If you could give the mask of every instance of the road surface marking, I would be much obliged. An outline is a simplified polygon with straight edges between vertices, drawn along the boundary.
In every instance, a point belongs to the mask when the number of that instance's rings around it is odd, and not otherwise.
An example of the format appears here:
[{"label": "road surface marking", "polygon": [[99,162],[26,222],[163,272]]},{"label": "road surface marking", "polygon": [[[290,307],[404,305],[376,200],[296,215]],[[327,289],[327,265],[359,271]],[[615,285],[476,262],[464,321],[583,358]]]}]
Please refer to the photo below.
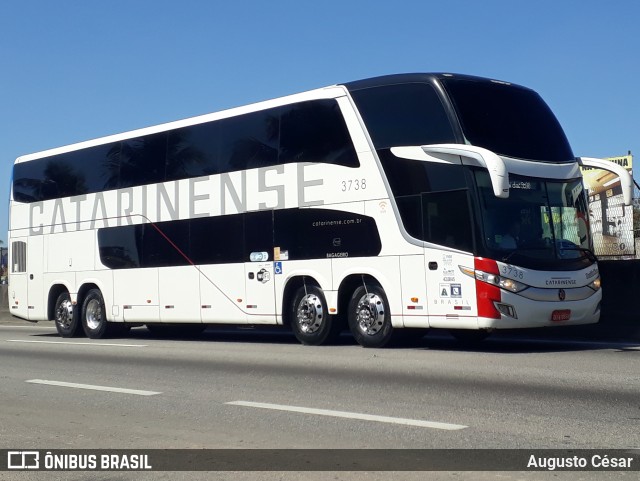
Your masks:
[{"label": "road surface marking", "polygon": [[144,396],[149,396],[161,394],[161,392],[148,391],[113,387],[82,384],[36,379],[24,381],[30,383],[56,386],[90,390],[103,391],[128,394],[132,394]]},{"label": "road surface marking", "polygon": [[22,324],[6,324],[0,325],[0,328],[19,329],[42,329],[55,330],[55,326],[47,326],[32,324],[24,325],[24,323],[20,323]]},{"label": "road surface marking", "polygon": [[137,344],[124,344],[112,343],[86,342],[64,341],[54,341],[32,340],[20,340],[10,339],[5,342],[30,343],[57,344],[85,345],[96,346],[105,346],[128,347],[147,347],[147,345]]},{"label": "road surface marking", "polygon": [[349,412],[320,409],[274,404],[243,401],[226,402],[227,405],[232,405],[293,412],[326,416],[379,422],[421,427],[448,430],[459,430],[469,427],[462,425],[421,420],[391,417]]}]

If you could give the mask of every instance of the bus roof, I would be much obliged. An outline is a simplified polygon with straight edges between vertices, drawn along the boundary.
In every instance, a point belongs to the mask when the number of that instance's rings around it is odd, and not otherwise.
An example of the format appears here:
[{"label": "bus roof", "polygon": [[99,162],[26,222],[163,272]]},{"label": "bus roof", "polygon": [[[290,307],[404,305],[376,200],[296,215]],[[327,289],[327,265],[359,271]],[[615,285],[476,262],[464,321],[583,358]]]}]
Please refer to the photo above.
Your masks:
[{"label": "bus roof", "polygon": [[440,80],[454,79],[481,82],[491,82],[531,90],[526,87],[501,80],[469,75],[450,73],[405,73],[403,74],[395,74],[375,77],[349,82],[343,84],[349,91],[382,86],[389,85],[409,83],[430,83]]},{"label": "bus roof", "polygon": [[350,91],[379,86],[407,83],[425,82],[429,83],[450,78],[470,80],[480,82],[492,82],[526,88],[512,83],[474,76],[446,73],[403,73],[374,77],[325,87],[249,104],[183,119],[132,130],[41,151],[24,155],[17,158],[15,163],[24,162],[54,155],[61,154],[108,143],[120,141],[135,137],[156,133],[224,118],[269,108],[303,101],[322,98],[335,98],[345,94],[344,88]]}]

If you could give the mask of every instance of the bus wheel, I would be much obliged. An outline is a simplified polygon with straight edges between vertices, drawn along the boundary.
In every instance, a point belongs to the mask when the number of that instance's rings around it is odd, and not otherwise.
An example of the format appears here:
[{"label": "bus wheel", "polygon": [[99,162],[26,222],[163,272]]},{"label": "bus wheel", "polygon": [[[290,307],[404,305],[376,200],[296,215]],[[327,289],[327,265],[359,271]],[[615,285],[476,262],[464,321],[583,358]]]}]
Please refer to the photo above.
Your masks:
[{"label": "bus wheel", "polygon": [[348,321],[350,329],[356,341],[363,347],[371,347],[376,348],[385,346],[391,338],[393,331],[387,298],[382,288],[374,285],[358,287],[354,292],[349,304],[348,317]]},{"label": "bus wheel", "polygon": [[109,324],[106,318],[106,314],[103,297],[99,289],[92,289],[87,294],[83,302],[81,318],[84,331],[87,336],[92,339],[100,339],[106,337],[109,331]]},{"label": "bus wheel", "polygon": [[57,331],[61,337],[68,338],[76,336],[79,332],[79,326],[78,317],[70,298],[69,293],[63,292],[57,298],[54,311],[54,318]]},{"label": "bus wheel", "polygon": [[325,298],[321,289],[316,286],[313,285],[299,288],[293,300],[291,310],[291,326],[294,334],[301,343],[307,345],[320,345],[335,338],[339,333],[337,321],[328,314],[328,310]]}]

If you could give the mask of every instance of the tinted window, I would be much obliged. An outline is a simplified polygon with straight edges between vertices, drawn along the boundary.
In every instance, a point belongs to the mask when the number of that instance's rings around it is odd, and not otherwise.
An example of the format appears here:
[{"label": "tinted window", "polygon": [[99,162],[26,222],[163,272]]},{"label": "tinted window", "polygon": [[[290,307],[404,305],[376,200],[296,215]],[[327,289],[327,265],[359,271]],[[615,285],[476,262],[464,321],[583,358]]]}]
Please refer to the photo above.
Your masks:
[{"label": "tinted window", "polygon": [[428,242],[461,250],[472,252],[473,239],[471,218],[466,189],[457,191],[424,193],[426,194],[397,197],[396,201],[402,218],[403,224],[408,234],[414,237]]},{"label": "tinted window", "polygon": [[17,163],[14,167],[13,180],[13,197],[16,201],[23,202],[33,202],[48,198],[54,198],[57,193],[57,189],[56,185],[52,183],[51,188],[52,196],[46,196],[47,186],[48,183],[43,172],[47,163],[42,160],[33,161]]},{"label": "tinted window", "polygon": [[471,251],[472,245],[471,218],[467,200],[468,172],[463,166],[425,162],[397,158],[388,149],[378,152],[384,170],[395,198],[404,227],[408,234],[418,239],[466,251]]},{"label": "tinted window", "polygon": [[374,256],[379,254],[381,249],[381,242],[374,218],[346,212],[321,209],[288,209],[274,211],[274,246],[280,249],[281,258],[287,258],[291,260],[339,257]]},{"label": "tinted window", "polygon": [[23,202],[30,202],[77,195],[93,192],[116,187],[119,175],[120,143],[113,143],[53,156],[44,159],[16,164],[14,168],[14,199]]},{"label": "tinted window", "polygon": [[190,252],[190,220],[181,220],[183,221],[164,222],[153,224],[143,224],[144,229],[142,239],[142,253],[143,255],[142,266],[147,267],[158,267],[188,265]]},{"label": "tinted window", "polygon": [[224,119],[218,122],[221,134],[221,155],[219,160],[220,172],[236,171],[278,164],[279,122],[279,111],[276,109],[256,112],[240,116]]},{"label": "tinted window", "polygon": [[16,164],[14,168],[14,199],[21,202],[31,202],[181,179],[295,162],[320,162],[356,167],[360,165],[336,100],[317,100],[247,114],[131,139],[122,142],[80,150],[72,153]]},{"label": "tinted window", "polygon": [[349,167],[359,167],[359,162],[343,117],[335,100],[321,100],[291,105],[283,108],[281,122],[280,163],[301,162],[321,162],[341,165]]},{"label": "tinted window", "polygon": [[102,264],[113,269],[134,268],[142,267],[142,240],[144,225],[137,225],[135,226],[128,226],[99,229],[98,234],[99,253]]},{"label": "tinted window", "polygon": [[208,218],[193,219],[189,221],[191,230],[191,259],[196,264],[216,264],[242,262],[244,249],[243,242],[243,223],[242,214]]},{"label": "tinted window", "polygon": [[273,261],[273,210],[246,213],[244,217],[244,261],[249,263],[251,252],[267,252],[269,256],[268,259]]},{"label": "tinted window", "polygon": [[422,145],[440,143],[455,142],[455,136],[445,110],[437,93],[431,85],[424,83],[409,83],[369,88],[350,92],[365,123],[376,149],[387,148],[397,146]]},{"label": "tinted window", "polygon": [[447,79],[442,82],[450,96],[458,115],[465,137],[471,144],[486,148],[499,154],[517,158],[554,162],[574,162],[574,157],[565,135],[557,119],[538,94],[531,90],[506,84],[486,81],[474,81],[458,79]]},{"label": "tinted window", "polygon": [[184,178],[211,175],[219,172],[218,164],[220,155],[220,130],[218,124],[212,122],[182,128],[168,132],[166,180],[176,180]]},{"label": "tinted window", "polygon": [[192,264],[223,264],[243,261],[243,227],[242,214],[236,215],[174,221],[98,229],[98,239],[101,262],[106,266],[113,269],[148,267],[179,266]]},{"label": "tinted window", "polygon": [[467,183],[464,166],[424,162],[399,158],[392,154],[390,150],[386,149],[378,152],[382,165],[394,196],[404,196],[426,192],[459,189],[467,187]]},{"label": "tinted window", "polygon": [[471,218],[466,190],[445,192],[438,192],[423,194],[422,199],[423,225],[423,239],[428,242],[470,252],[473,252],[473,239]]},{"label": "tinted window", "polygon": [[279,230],[274,244],[281,249],[280,259],[285,260],[336,257],[377,256],[381,249],[381,243],[375,221],[370,217],[338,211],[319,209],[288,209],[275,211],[264,211],[241,214],[128,226],[98,229],[98,242],[101,262],[109,268],[118,269],[170,266],[216,264],[249,262],[251,252],[268,252],[269,260],[273,260],[274,236],[274,222]]},{"label": "tinted window", "polygon": [[122,188],[153,183],[164,182],[165,178],[165,169],[167,149],[167,132],[160,133],[123,141],[120,154],[120,179],[118,187]]},{"label": "tinted window", "polygon": [[418,239],[423,239],[423,222],[421,198],[421,195],[410,195],[404,196],[396,197],[396,201],[402,222],[408,234]]}]

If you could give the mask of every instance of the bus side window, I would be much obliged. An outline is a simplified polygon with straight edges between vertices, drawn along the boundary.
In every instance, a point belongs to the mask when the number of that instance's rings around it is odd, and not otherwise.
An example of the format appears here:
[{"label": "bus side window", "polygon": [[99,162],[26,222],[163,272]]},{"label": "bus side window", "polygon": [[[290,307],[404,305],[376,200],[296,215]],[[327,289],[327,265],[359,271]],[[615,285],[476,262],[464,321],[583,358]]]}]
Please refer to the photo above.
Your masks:
[{"label": "bus side window", "polygon": [[332,99],[325,99],[316,101],[304,102],[283,107],[281,118],[281,137],[279,157],[279,163],[304,162],[320,162],[340,165],[348,167],[359,167],[359,162],[344,119],[336,101]]},{"label": "bus side window", "polygon": [[456,191],[435,192],[423,194],[424,236],[425,241],[469,252],[473,252],[473,240],[471,219],[467,194],[467,190],[454,190]]}]

